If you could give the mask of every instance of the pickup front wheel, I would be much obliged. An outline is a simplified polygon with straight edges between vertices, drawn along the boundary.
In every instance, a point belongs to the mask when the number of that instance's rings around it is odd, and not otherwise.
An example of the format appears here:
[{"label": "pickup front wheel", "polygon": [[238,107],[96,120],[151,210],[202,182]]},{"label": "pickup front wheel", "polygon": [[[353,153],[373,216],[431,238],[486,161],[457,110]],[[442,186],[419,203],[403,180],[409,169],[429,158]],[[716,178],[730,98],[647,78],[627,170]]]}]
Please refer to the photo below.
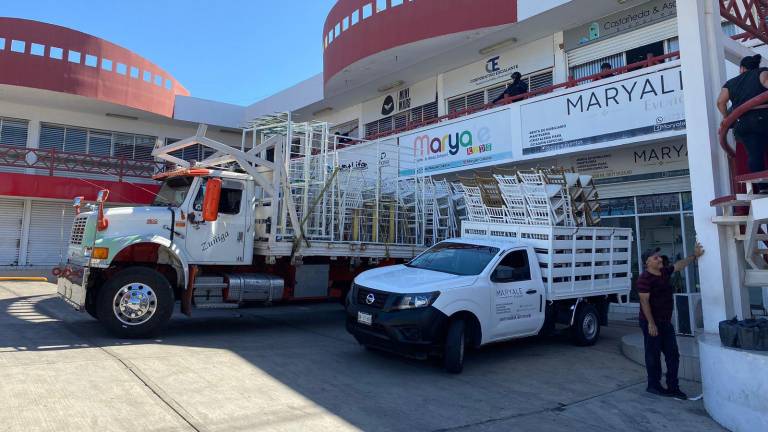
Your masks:
[{"label": "pickup front wheel", "polygon": [[98,312],[98,319],[116,336],[126,338],[135,338],[148,337],[154,335],[165,325],[172,315],[174,306],[173,292],[167,280],[159,273],[152,269],[141,267],[130,267],[118,272],[103,285],[99,293],[97,302]]},{"label": "pickup front wheel", "polygon": [[579,346],[587,346],[594,345],[598,340],[600,333],[600,324],[598,312],[596,307],[587,303],[582,303],[579,307],[571,331],[573,342]]},{"label": "pickup front wheel", "polygon": [[463,369],[466,344],[466,326],[464,320],[459,319],[451,322],[448,329],[445,342],[444,353],[444,365],[447,372],[455,374],[461,373]]}]

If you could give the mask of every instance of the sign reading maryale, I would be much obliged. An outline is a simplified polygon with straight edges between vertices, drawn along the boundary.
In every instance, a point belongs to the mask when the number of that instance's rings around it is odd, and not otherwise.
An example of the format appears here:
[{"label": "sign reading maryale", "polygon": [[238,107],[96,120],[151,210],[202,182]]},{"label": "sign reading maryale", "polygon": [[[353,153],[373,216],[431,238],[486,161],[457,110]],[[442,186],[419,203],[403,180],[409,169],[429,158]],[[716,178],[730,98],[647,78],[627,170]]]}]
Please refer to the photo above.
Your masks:
[{"label": "sign reading maryale", "polygon": [[520,109],[523,155],[533,155],[611,141],[615,142],[643,137],[649,138],[685,134],[685,125],[682,72],[679,65],[671,68],[591,87],[584,90],[551,97],[521,105]]},{"label": "sign reading maryale", "polygon": [[435,174],[488,165],[511,159],[513,155],[511,141],[511,120],[509,110],[505,109],[469,118],[399,137],[401,167],[399,171],[400,175],[411,175],[418,171],[427,174]]}]

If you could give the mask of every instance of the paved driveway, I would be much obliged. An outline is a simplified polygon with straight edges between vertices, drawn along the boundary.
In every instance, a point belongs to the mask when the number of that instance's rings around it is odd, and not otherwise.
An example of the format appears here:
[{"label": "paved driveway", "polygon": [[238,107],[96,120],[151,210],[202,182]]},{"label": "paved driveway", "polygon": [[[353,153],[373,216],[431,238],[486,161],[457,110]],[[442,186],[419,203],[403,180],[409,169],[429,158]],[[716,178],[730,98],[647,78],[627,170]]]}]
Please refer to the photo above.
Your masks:
[{"label": "paved driveway", "polygon": [[[582,431],[721,431],[707,416],[701,402],[683,402],[655,397],[644,393],[644,369],[624,358],[619,351],[620,336],[636,329],[619,326],[604,328],[602,341],[592,348],[575,348],[563,338],[521,341],[488,347],[469,356],[463,375],[449,375],[431,364],[367,351],[359,347],[343,328],[344,315],[340,306],[331,304],[236,311],[206,311],[192,318],[176,315],[161,340],[125,341],[110,337],[88,316],[74,312],[56,298],[53,284],[0,282],[0,431],[256,431],[291,430],[314,431],[364,430],[377,431],[493,430]],[[693,394],[700,391],[694,383],[684,382],[683,388]]]}]

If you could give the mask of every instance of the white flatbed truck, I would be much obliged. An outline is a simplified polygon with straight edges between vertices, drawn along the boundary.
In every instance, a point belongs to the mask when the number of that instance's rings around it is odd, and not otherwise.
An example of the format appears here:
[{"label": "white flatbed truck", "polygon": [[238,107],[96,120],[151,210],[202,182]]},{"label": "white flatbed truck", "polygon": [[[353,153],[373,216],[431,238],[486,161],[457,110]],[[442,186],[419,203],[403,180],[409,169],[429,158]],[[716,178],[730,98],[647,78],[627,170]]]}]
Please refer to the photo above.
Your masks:
[{"label": "white flatbed truck", "polygon": [[357,276],[347,298],[347,329],[362,345],[415,357],[442,356],[447,372],[462,372],[466,348],[551,332],[557,324],[568,326],[576,345],[592,345],[599,339],[601,325],[606,325],[609,303],[618,302],[630,293],[632,229],[612,228],[514,225],[463,221],[461,237],[438,243],[408,263],[370,270]]}]

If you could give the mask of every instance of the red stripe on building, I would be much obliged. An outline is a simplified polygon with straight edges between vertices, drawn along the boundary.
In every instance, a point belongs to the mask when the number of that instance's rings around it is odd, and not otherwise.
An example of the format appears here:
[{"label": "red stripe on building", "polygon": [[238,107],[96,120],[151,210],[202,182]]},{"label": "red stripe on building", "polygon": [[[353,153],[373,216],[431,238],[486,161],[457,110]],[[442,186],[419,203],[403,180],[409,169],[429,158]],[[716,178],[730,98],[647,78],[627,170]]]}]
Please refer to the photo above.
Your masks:
[{"label": "red stripe on building", "polygon": [[9,173],[1,173],[0,178],[0,195],[30,198],[39,198],[62,199],[70,200],[77,196],[82,196],[88,201],[94,201],[100,189],[110,189],[109,201],[130,204],[149,204],[161,187],[156,184],[136,184],[125,182],[57,177]]}]

